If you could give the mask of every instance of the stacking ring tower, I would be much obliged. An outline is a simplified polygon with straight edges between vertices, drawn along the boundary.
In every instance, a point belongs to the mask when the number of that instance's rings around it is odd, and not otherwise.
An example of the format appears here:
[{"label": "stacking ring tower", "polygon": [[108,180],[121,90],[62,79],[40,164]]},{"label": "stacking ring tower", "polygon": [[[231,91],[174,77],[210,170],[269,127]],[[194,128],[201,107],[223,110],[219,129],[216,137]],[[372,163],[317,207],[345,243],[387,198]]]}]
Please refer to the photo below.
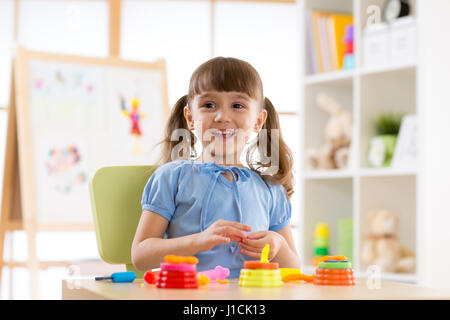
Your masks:
[{"label": "stacking ring tower", "polygon": [[189,289],[198,288],[197,267],[198,259],[195,257],[186,257],[169,255],[164,258],[165,262],[160,264],[161,269],[156,285],[157,288],[168,288]]},{"label": "stacking ring tower", "polygon": [[239,286],[246,287],[280,287],[283,285],[280,271],[278,267],[278,263],[272,263],[268,261],[268,256],[270,248],[268,243],[264,248],[262,252],[260,261],[248,261],[244,262],[244,268],[240,271]]}]

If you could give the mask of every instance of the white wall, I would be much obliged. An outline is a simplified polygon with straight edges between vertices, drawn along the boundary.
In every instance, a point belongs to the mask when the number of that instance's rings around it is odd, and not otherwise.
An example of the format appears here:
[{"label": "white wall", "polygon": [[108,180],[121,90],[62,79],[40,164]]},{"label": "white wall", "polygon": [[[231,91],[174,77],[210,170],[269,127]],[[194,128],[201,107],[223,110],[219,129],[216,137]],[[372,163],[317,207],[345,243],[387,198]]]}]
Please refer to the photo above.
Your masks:
[{"label": "white wall", "polygon": [[450,264],[450,200],[450,150],[449,146],[450,130],[450,42],[447,33],[450,28],[450,0],[435,0],[433,1],[418,1],[418,20],[419,36],[418,43],[420,66],[418,71],[419,105],[419,125],[420,147],[425,149],[419,152],[421,156],[420,163],[419,187],[420,199],[419,206],[421,215],[419,226],[419,264],[421,268],[419,269],[420,283],[424,285],[450,289],[450,277],[448,272]]}]

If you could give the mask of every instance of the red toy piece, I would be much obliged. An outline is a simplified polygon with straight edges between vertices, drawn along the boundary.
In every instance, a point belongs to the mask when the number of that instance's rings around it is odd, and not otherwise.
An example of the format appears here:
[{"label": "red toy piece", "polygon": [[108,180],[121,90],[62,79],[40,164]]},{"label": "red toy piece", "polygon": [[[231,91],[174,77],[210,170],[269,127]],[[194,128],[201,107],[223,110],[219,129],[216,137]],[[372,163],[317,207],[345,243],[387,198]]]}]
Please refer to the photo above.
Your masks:
[{"label": "red toy piece", "polygon": [[194,257],[187,257],[175,256],[172,255],[164,257],[166,262],[160,264],[161,269],[156,285],[157,288],[170,288],[189,289],[198,288],[197,267],[198,260]]},{"label": "red toy piece", "polygon": [[148,284],[154,284],[156,283],[159,276],[160,271],[146,271],[144,275],[144,281]]}]

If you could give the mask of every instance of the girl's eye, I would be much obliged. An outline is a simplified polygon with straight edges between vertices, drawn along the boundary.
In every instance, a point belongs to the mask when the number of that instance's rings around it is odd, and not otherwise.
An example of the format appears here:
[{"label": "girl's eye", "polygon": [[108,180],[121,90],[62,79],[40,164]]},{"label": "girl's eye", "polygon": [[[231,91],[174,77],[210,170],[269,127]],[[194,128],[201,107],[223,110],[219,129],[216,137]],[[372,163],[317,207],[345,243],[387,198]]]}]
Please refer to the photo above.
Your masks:
[{"label": "girl's eye", "polygon": [[245,107],[241,104],[235,104],[232,106],[238,106],[237,110],[238,109],[242,109]]},{"label": "girl's eye", "polygon": [[211,109],[207,106],[213,106],[215,105],[211,103],[207,103],[203,106],[206,107],[207,109]]}]

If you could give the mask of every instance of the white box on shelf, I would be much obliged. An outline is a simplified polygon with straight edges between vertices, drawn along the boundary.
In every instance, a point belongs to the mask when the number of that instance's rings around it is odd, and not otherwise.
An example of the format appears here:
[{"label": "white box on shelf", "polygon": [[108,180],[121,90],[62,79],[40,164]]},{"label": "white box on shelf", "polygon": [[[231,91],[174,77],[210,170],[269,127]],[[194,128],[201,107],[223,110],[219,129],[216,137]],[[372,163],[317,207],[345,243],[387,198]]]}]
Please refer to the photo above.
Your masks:
[{"label": "white box on shelf", "polygon": [[390,52],[389,29],[387,24],[383,23],[379,23],[368,26],[363,32],[363,63],[364,67],[373,67],[385,65],[389,63],[390,59]]},{"label": "white box on shelf", "polygon": [[397,63],[414,62],[416,59],[416,21],[415,17],[411,16],[406,16],[398,19],[392,22],[390,26],[390,47],[391,51],[390,54],[392,63]]}]

